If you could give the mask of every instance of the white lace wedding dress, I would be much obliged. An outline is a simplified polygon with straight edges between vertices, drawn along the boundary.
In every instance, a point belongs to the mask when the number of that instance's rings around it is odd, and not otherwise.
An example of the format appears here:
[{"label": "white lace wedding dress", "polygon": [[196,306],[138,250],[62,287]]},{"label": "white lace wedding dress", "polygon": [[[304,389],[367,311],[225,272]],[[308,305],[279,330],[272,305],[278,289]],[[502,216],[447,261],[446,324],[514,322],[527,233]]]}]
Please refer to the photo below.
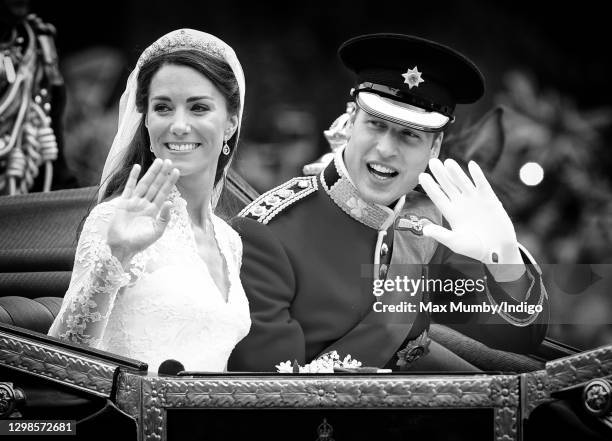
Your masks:
[{"label": "white lace wedding dress", "polygon": [[99,204],[92,211],[85,222],[77,249],[73,274],[59,314],[49,331],[50,335],[132,358],[148,363],[150,371],[156,372],[163,360],[172,359],[180,361],[186,370],[223,371],[233,348],[249,332],[250,322],[248,302],[239,278],[242,252],[242,243],[237,233],[221,219],[212,214],[215,237],[228,271],[229,289],[226,302],[211,276],[205,263],[197,253],[196,244],[185,201],[175,187],[169,197],[172,202],[171,219],[162,237],[151,246],[133,258],[126,273],[111,253],[104,237],[115,209],[115,200]]}]

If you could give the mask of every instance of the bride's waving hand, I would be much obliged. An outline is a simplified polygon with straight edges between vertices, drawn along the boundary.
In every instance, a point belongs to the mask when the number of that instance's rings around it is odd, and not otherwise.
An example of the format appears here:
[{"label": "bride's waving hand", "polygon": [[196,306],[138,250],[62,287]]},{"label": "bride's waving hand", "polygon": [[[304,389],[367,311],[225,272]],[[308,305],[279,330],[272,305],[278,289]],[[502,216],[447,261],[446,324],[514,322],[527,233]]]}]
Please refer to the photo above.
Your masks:
[{"label": "bride's waving hand", "polygon": [[117,202],[115,215],[109,227],[107,235],[107,242],[113,255],[124,265],[130,261],[133,256],[145,249],[162,236],[170,219],[171,203],[167,200],[171,190],[179,178],[179,172],[176,168],[172,168],[172,162],[168,159],[163,161],[157,158],[141,179],[137,180],[141,169],[137,163],[133,166],[123,191]]}]

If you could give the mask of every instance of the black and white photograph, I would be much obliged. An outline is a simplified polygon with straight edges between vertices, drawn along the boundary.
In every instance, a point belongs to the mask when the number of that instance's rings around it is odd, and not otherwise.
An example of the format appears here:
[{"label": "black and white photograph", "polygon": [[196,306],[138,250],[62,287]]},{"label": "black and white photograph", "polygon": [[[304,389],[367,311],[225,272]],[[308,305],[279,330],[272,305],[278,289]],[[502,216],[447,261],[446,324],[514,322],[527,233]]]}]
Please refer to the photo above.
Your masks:
[{"label": "black and white photograph", "polygon": [[66,440],[481,440],[606,440],[612,438],[612,131],[610,17],[602,6],[590,1],[579,3],[454,1],[394,2],[355,0],[319,2],[78,1],[0,0],[0,435],[12,440],[47,435]]}]

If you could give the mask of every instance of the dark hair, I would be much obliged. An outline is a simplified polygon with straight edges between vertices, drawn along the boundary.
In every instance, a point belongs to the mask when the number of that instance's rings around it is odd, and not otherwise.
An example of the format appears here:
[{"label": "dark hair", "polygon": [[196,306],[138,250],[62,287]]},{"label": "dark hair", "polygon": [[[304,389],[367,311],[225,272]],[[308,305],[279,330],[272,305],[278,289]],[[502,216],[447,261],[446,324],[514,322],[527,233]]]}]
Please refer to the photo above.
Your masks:
[{"label": "dark hair", "polygon": [[[137,80],[136,103],[137,110],[143,114],[138,128],[132,140],[126,150],[118,168],[109,178],[103,197],[105,199],[122,192],[133,164],[139,164],[141,168],[140,177],[146,172],[155,158],[150,149],[150,141],[144,118],[147,110],[150,86],[153,77],[163,65],[178,65],[191,67],[209,79],[225,98],[227,106],[227,110],[230,115],[237,115],[240,107],[240,97],[238,83],[232,70],[226,61],[215,56],[193,50],[182,50],[160,55],[151,59],[141,67]],[[237,130],[228,141],[230,155],[219,155],[214,184],[215,186],[222,178],[224,169],[231,159],[237,148]]]},{"label": "dark hair", "polygon": [[[433,138],[432,139],[432,143],[431,147],[432,149],[437,139],[446,132],[446,129],[437,132],[433,132],[434,134]],[[367,112],[363,111],[363,109],[357,105],[355,107],[355,113],[353,114],[353,118],[356,118],[358,112],[362,111],[367,114]]]}]

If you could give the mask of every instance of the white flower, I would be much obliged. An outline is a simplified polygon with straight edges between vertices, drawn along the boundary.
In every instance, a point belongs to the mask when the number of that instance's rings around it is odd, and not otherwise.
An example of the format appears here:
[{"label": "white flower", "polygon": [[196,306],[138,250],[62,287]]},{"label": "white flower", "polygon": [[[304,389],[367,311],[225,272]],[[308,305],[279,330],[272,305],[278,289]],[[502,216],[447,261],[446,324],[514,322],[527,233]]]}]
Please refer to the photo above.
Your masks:
[{"label": "white flower", "polygon": [[319,359],[314,360],[310,363],[306,365],[302,368],[300,366],[300,373],[334,373],[334,363],[329,360]]},{"label": "white flower", "polygon": [[286,361],[281,363],[275,366],[277,368],[277,372],[282,373],[293,373],[293,369],[292,364],[289,360]]},{"label": "white flower", "polygon": [[342,367],[347,368],[356,368],[361,367],[362,363],[359,361],[351,358],[350,354],[346,356],[342,362]]},{"label": "white flower", "polygon": [[[350,354],[341,360],[337,351],[330,351],[320,356],[316,359],[304,366],[299,366],[299,373],[334,373],[334,369],[337,368],[353,369],[361,367],[362,363],[352,358]],[[288,360],[275,366],[278,373],[293,373],[293,364]]]}]

